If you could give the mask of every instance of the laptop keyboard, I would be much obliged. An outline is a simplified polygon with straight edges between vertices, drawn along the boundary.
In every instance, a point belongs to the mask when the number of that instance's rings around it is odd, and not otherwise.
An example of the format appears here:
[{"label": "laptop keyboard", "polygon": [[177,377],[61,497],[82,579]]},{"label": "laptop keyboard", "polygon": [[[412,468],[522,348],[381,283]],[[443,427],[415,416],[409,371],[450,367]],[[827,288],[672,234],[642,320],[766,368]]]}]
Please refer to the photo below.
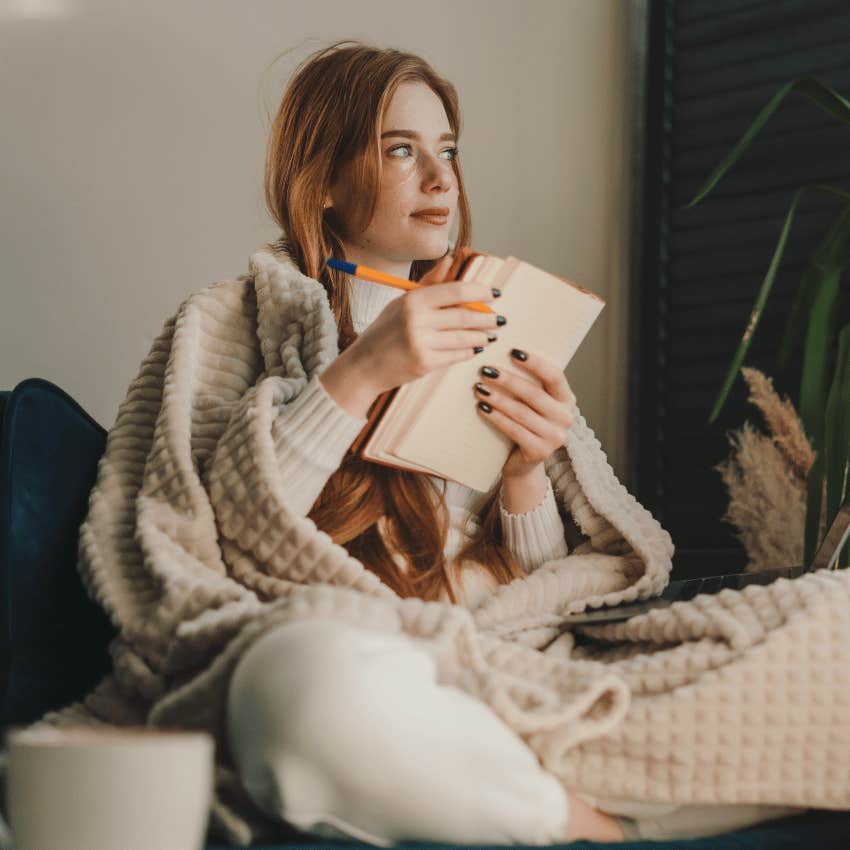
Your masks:
[{"label": "laptop keyboard", "polygon": [[573,625],[624,621],[635,615],[657,608],[664,608],[677,601],[688,601],[701,594],[716,593],[725,588],[740,589],[750,584],[768,584],[781,577],[790,578],[803,574],[806,570],[801,566],[748,573],[739,573],[671,581],[660,596],[637,602],[623,604],[608,608],[586,610],[581,613],[565,615],[562,620],[562,625],[567,628]]},{"label": "laptop keyboard", "polygon": [[679,601],[688,601],[700,594],[709,594],[716,593],[725,588],[740,589],[749,584],[768,584],[781,577],[789,578],[800,575],[805,571],[801,566],[749,573],[739,573],[682,580],[671,582],[667,590],[662,595],[667,598]]}]

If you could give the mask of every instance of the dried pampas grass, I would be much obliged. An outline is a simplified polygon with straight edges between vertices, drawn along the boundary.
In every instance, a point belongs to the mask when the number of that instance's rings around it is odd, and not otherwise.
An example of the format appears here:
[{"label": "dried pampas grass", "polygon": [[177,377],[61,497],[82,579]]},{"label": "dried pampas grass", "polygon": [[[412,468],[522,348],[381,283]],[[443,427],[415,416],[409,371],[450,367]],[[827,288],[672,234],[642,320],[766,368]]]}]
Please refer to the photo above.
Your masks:
[{"label": "dried pampas grass", "polygon": [[748,400],[759,408],[777,446],[783,453],[792,471],[802,482],[806,481],[808,473],[814,461],[814,453],[806,436],[803,425],[790,399],[781,400],[773,387],[773,380],[754,368],[743,367],[741,371],[748,385],[750,392]]},{"label": "dried pampas grass", "polygon": [[756,369],[746,367],[741,370],[750,390],[748,400],[761,410],[770,433],[766,435],[759,432],[747,421],[739,431],[728,435],[733,450],[727,460],[714,467],[721,475],[729,493],[729,505],[722,519],[735,527],[748,556],[747,572],[799,565],[803,563],[806,504],[806,478],[814,460],[814,455],[802,424],[790,400],[781,400],[773,388],[772,380]]}]

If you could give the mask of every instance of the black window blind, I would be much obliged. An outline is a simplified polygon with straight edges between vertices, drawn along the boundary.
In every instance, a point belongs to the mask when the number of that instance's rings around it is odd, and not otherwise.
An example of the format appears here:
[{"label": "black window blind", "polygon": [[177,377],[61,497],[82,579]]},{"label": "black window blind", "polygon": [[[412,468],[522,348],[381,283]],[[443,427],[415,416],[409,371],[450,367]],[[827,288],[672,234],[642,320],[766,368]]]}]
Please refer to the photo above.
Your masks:
[{"label": "black window blind", "polygon": [[[703,201],[689,211],[683,209],[717,164],[729,153],[761,109],[784,83],[801,76],[814,76],[850,100],[850,1],[830,0],[650,0],[648,20],[640,264],[633,285],[630,380],[631,435],[629,477],[633,492],[670,532],[677,547],[673,570],[677,578],[743,569],[747,559],[732,527],[721,520],[729,497],[716,465],[732,451],[726,434],[748,420],[765,431],[760,411],[747,401],[747,386],[739,374],[719,419],[709,426],[708,418],[750,314],[796,189],[803,184],[828,183],[850,189],[850,128],[798,93],[790,93],[743,157]],[[805,263],[840,211],[839,201],[808,193],[798,209],[774,288],[744,363],[770,375],[778,392],[799,403],[802,345],[786,370],[778,368],[778,351],[785,324]],[[849,312],[844,302],[839,329]]]}]

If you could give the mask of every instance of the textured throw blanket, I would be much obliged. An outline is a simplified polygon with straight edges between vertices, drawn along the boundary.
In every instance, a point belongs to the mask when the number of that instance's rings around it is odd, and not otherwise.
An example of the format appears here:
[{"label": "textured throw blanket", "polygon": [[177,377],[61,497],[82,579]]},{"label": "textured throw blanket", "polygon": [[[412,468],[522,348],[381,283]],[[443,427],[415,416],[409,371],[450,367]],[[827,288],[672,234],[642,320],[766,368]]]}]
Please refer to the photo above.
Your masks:
[{"label": "textured throw blanket", "polygon": [[295,619],[329,616],[423,639],[436,661],[439,681],[462,689],[490,706],[537,754],[544,768],[591,797],[676,803],[766,803],[850,809],[850,579],[847,571],[825,571],[676,604],[621,623],[564,631],[558,626],[563,613],[660,594],[668,580],[674,546],[668,534],[619,482],[579,409],[563,445],[545,463],[560,506],[582,534],[570,553],[495,591],[475,608],[399,597],[316,525],[287,509],[287,487],[276,462],[279,411],[338,356],[337,329],[323,285],[301,273],[289,259],[261,248],[251,256],[248,275],[214,284],[186,298],[151,346],[108,434],[79,542],[79,570],[89,595],[102,606],[120,631],[110,645],[114,669],[84,700],[47,715],[38,723],[142,725],[207,730],[216,738],[216,780],[210,835],[243,844],[275,835],[275,828],[240,785],[226,742],[224,709],[229,676],[247,647],[270,629]]}]

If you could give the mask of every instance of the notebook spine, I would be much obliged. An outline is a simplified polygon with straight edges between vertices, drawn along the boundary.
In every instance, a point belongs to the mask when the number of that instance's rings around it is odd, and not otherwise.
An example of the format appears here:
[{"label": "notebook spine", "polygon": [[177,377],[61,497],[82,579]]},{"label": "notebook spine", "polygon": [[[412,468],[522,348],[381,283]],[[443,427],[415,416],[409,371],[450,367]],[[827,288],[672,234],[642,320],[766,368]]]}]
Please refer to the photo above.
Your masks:
[{"label": "notebook spine", "polygon": [[[349,448],[348,454],[359,455],[362,459],[399,469],[410,469],[400,465],[385,461],[378,461],[372,458],[364,458],[365,447],[370,437],[376,428],[398,389],[397,387],[386,391],[378,396],[370,409],[366,423]],[[475,251],[467,247],[462,247],[455,250],[454,258],[445,276],[445,281],[462,280],[468,264],[475,257],[487,252]]]},{"label": "notebook spine", "polygon": [[398,387],[383,392],[377,396],[370,409],[367,417],[367,421],[364,425],[361,431],[355,438],[348,450],[348,454],[360,454],[362,457],[362,451],[365,443],[376,427],[385,409],[398,390]]}]

